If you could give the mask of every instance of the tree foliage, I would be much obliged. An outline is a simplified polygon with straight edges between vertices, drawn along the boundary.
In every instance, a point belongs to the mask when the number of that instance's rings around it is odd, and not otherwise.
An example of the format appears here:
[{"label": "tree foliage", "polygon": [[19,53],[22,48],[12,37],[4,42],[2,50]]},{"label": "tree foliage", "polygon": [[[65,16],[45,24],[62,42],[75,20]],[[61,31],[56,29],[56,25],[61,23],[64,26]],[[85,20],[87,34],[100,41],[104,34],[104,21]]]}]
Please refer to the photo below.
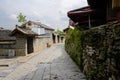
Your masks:
[{"label": "tree foliage", "polygon": [[19,22],[23,24],[27,21],[26,18],[26,16],[21,13],[17,16],[18,22]]},{"label": "tree foliage", "polygon": [[82,43],[82,33],[79,29],[75,28],[74,30],[72,29],[71,28],[68,32],[68,37],[66,39],[65,44],[65,48],[67,52],[70,56],[77,64],[80,68],[82,71],[82,50],[83,52]]},{"label": "tree foliage", "polygon": [[59,36],[64,37],[65,35],[66,34],[62,31],[58,29],[55,31],[55,33],[61,35]]},{"label": "tree foliage", "polygon": [[56,34],[60,34],[63,33],[61,30],[57,29],[55,32]]}]

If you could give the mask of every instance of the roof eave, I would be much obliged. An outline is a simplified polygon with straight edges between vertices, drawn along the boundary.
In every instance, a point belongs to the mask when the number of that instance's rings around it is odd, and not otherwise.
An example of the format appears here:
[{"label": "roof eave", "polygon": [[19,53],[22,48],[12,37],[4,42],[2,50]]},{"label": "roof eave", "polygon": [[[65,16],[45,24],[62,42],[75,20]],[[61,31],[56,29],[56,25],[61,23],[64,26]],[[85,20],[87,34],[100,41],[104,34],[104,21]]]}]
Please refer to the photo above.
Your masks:
[{"label": "roof eave", "polygon": [[28,34],[24,32],[17,28],[15,29],[11,32],[10,36],[14,36],[16,32],[19,32],[27,36],[38,36],[38,34],[34,33],[36,34]]}]

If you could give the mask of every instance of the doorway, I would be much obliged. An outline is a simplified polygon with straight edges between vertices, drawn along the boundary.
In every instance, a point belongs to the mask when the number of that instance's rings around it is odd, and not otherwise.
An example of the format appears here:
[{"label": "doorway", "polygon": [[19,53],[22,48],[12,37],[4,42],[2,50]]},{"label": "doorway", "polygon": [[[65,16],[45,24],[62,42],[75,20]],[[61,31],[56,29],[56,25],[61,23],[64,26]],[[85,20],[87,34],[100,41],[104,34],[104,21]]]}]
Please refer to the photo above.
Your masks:
[{"label": "doorway", "polygon": [[59,35],[57,36],[58,42],[59,44],[60,42],[60,36]]},{"label": "doorway", "polygon": [[53,43],[55,43],[55,36],[56,35],[52,34]]},{"label": "doorway", "polygon": [[27,40],[27,53],[29,54],[33,52],[33,37],[28,37]]}]

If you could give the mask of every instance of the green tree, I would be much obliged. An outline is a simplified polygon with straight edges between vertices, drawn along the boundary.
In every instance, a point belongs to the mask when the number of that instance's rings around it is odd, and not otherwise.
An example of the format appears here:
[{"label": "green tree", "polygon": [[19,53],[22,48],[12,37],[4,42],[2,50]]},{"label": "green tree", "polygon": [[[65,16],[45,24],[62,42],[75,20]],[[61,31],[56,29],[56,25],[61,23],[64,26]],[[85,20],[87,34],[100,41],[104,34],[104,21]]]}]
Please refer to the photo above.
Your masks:
[{"label": "green tree", "polygon": [[26,16],[21,13],[17,16],[18,22],[21,22],[19,23],[24,24],[27,20],[26,21]]},{"label": "green tree", "polygon": [[55,33],[60,34],[62,33],[62,31],[58,29],[55,31]]},{"label": "green tree", "polygon": [[55,31],[55,33],[60,35],[61,37],[65,37],[65,33],[62,31],[58,29]]}]

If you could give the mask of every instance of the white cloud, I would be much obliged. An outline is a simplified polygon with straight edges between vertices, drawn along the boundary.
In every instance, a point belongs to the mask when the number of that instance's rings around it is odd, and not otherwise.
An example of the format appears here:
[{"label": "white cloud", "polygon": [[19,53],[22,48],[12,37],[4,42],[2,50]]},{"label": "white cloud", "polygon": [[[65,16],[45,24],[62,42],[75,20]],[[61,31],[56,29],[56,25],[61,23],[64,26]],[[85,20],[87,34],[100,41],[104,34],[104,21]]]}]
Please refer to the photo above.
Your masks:
[{"label": "white cloud", "polygon": [[62,0],[61,5],[62,9],[61,7],[62,10],[63,8],[62,13],[66,14],[65,13],[70,10],[71,10],[85,6],[87,6],[87,0],[68,0],[70,1],[66,0]]},{"label": "white cloud", "polygon": [[61,6],[65,8],[70,8],[76,5],[79,5],[80,4],[80,0],[68,0],[70,1],[66,0],[62,0]]},{"label": "white cloud", "polygon": [[15,14],[11,14],[10,17],[11,19],[16,20],[17,20],[17,15]]}]

